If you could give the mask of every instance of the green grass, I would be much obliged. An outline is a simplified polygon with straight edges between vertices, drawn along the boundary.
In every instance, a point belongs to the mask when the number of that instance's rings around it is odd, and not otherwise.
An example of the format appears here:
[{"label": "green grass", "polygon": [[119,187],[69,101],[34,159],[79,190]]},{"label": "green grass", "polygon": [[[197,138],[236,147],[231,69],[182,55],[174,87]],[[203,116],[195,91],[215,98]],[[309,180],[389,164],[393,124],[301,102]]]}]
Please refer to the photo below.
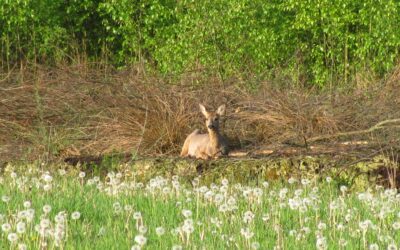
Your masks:
[{"label": "green grass", "polygon": [[[312,179],[307,185],[307,180],[282,181],[249,186],[226,182],[203,186],[201,177],[191,185],[179,180],[179,177],[168,178],[158,177],[142,184],[136,181],[136,176],[129,171],[124,171],[119,174],[110,174],[96,179],[92,176],[79,177],[79,171],[71,170],[62,175],[58,170],[45,172],[32,165],[26,165],[23,172],[9,165],[0,178],[0,249],[19,249],[23,243],[30,249],[130,249],[134,246],[138,247],[134,237],[141,235],[147,240],[142,249],[176,249],[180,246],[185,249],[323,249],[367,249],[373,244],[377,244],[381,250],[400,245],[400,229],[400,195],[394,190],[386,190],[381,187],[375,187],[363,192],[341,191],[335,180],[331,181]],[[30,200],[34,215],[31,222],[20,213],[29,209],[23,204]],[[21,230],[15,243],[9,240],[17,230],[18,222],[26,224],[25,230]],[[161,227],[166,231],[161,236],[157,234],[156,227]],[[46,204],[51,206],[51,212],[45,213],[43,208]],[[79,211],[80,217],[74,220],[71,215]],[[184,215],[186,209],[191,211],[191,215]],[[12,228],[7,230],[8,223]]]}]

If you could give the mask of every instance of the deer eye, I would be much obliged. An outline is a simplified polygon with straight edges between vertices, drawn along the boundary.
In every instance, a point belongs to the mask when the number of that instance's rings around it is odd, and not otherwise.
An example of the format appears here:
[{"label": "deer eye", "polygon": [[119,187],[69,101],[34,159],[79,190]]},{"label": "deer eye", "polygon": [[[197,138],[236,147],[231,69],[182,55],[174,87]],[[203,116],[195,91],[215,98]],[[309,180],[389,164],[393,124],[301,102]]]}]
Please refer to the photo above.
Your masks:
[{"label": "deer eye", "polygon": [[215,120],[213,121],[218,121],[218,117],[217,117],[213,119]]}]

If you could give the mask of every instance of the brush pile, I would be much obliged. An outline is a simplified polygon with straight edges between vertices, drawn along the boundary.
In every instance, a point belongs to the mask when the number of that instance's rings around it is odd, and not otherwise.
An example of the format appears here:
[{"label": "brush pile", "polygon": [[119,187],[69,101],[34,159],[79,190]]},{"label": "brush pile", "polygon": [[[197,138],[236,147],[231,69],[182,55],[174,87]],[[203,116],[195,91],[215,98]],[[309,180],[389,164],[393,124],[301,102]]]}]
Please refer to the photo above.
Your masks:
[{"label": "brush pile", "polygon": [[[186,135],[196,128],[204,129],[202,117],[198,109],[199,102],[213,108],[223,103],[227,104],[227,115],[222,127],[234,147],[250,151],[263,148],[278,148],[284,145],[301,145],[307,147],[315,147],[322,144],[344,143],[350,141],[365,141],[370,145],[398,145],[400,127],[400,66],[390,77],[380,82],[366,83],[367,87],[344,90],[320,91],[297,87],[275,88],[268,82],[260,82],[256,92],[246,89],[246,84],[236,79],[229,79],[223,83],[216,77],[199,77],[194,74],[183,77],[178,80],[168,77],[152,76],[136,69],[122,71],[108,70],[99,67],[73,66],[58,68],[43,68],[36,65],[29,70],[23,69],[7,72],[1,75],[0,94],[0,156],[4,159],[30,159],[40,157],[55,158],[76,155],[96,155],[118,152],[146,155],[177,155]],[[369,129],[385,120],[393,120],[375,129]]]}]

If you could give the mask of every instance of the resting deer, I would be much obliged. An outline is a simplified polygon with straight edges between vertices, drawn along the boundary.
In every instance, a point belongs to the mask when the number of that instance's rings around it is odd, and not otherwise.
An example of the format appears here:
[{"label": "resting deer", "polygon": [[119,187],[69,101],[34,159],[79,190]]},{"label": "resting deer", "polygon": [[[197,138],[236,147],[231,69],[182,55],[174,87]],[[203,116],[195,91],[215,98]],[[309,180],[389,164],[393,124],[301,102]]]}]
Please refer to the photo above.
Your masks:
[{"label": "resting deer", "polygon": [[221,155],[228,155],[228,150],[227,143],[220,133],[219,128],[219,120],[221,116],[225,114],[225,105],[221,105],[216,112],[208,112],[202,104],[198,104],[202,113],[206,119],[206,126],[209,134],[200,134],[199,130],[197,129],[189,135],[186,139],[182,148],[181,154],[182,158],[187,156],[204,159],[208,159],[217,157]]}]

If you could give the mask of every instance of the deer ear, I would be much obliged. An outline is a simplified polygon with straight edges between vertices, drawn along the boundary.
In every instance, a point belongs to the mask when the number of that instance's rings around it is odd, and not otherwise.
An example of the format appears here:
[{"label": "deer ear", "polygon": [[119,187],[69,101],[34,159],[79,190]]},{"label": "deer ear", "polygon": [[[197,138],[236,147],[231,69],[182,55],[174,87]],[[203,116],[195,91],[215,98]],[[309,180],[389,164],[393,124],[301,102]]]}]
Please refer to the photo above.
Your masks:
[{"label": "deer ear", "polygon": [[199,104],[200,110],[205,117],[209,116],[208,115],[208,112],[205,107],[201,104]]},{"label": "deer ear", "polygon": [[226,106],[225,104],[221,105],[217,110],[217,114],[219,114],[221,116],[225,114]]}]

